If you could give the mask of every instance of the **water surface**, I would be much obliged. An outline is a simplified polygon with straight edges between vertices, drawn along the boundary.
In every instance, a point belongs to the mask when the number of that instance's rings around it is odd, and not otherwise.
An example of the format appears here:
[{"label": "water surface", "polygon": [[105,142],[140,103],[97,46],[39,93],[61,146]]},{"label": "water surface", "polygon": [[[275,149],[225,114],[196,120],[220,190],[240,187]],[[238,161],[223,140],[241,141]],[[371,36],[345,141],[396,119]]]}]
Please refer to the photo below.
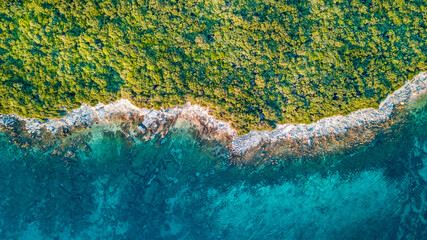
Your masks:
[{"label": "water surface", "polygon": [[162,140],[142,141],[129,139],[120,132],[115,124],[99,125],[64,138],[52,145],[25,149],[14,144],[8,131],[0,133],[0,239],[235,239],[427,239],[427,112],[425,108],[409,115],[405,126],[381,135],[368,145],[350,154],[342,153],[317,159],[280,159],[279,164],[254,167],[228,166],[228,151],[223,146],[198,140],[196,132],[186,125],[179,124]]}]

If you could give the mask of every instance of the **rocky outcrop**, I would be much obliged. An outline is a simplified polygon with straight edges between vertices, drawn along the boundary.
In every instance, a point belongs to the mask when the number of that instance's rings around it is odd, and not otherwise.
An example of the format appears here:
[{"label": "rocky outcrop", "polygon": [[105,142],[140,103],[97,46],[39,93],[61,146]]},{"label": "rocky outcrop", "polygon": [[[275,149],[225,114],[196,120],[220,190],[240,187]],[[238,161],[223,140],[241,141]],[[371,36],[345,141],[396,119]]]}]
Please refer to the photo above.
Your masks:
[{"label": "rocky outcrop", "polygon": [[270,131],[252,131],[246,135],[234,138],[231,145],[233,150],[236,154],[244,154],[262,143],[275,143],[288,140],[305,140],[309,142],[313,139],[332,134],[343,134],[351,129],[357,128],[361,128],[382,123],[390,119],[392,113],[396,106],[402,106],[407,105],[419,97],[427,92],[427,72],[422,72],[410,81],[406,82],[403,86],[390,95],[380,104],[379,109],[375,109],[371,108],[363,109],[353,112],[346,116],[336,116],[324,118],[311,124],[287,124],[277,125],[277,129]]},{"label": "rocky outcrop", "polygon": [[236,131],[232,129],[229,123],[217,120],[209,114],[209,109],[189,104],[164,110],[155,110],[140,108],[132,105],[130,101],[124,99],[108,104],[99,104],[93,107],[83,104],[80,108],[72,110],[65,116],[59,119],[50,119],[44,122],[36,119],[26,119],[13,114],[7,115],[0,115],[0,126],[11,126],[18,121],[24,121],[27,131],[31,133],[37,133],[44,129],[54,133],[78,126],[89,126],[99,121],[111,121],[117,119],[130,119],[137,124],[140,133],[146,134],[147,139],[157,134],[165,134],[179,118],[190,121],[197,125],[204,137],[211,138],[226,138],[233,156],[244,156],[259,149],[263,146],[269,148],[273,146],[290,145],[318,145],[317,141],[333,136],[338,140],[337,136],[343,136],[357,129],[366,131],[373,127],[386,122],[391,118],[393,112],[397,106],[405,106],[427,92],[427,73],[422,72],[388,97],[380,104],[379,109],[362,109],[345,116],[336,116],[325,118],[310,124],[287,124],[277,125],[277,129],[270,131],[254,131],[242,136],[238,136]]}]

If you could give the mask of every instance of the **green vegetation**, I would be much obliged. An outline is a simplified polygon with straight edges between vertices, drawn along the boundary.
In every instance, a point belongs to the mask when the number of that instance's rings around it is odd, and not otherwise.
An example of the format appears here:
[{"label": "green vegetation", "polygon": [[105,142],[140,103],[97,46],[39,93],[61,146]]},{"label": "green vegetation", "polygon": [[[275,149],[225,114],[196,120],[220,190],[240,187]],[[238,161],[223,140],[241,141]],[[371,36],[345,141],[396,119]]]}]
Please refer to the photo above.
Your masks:
[{"label": "green vegetation", "polygon": [[252,129],[270,129],[275,123],[308,122],[336,114],[345,114],[360,108],[374,107],[390,93],[401,86],[407,79],[427,67],[427,0],[313,0],[309,1],[271,0],[93,0],[84,1],[36,0],[20,1],[0,0],[0,112],[39,118],[58,117],[68,109],[76,108],[82,103],[110,102],[118,98],[128,98],[137,106],[151,108],[166,108],[189,101],[209,107],[219,119],[229,121],[242,133]]}]

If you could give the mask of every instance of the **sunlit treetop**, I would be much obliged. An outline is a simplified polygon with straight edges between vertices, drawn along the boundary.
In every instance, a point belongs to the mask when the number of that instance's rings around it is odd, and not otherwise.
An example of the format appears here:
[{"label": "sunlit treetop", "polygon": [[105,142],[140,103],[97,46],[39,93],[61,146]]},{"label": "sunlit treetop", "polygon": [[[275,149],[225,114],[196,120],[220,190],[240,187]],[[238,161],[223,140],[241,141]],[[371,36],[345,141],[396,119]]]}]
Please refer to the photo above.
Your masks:
[{"label": "sunlit treetop", "polygon": [[229,1],[216,0],[206,1],[125,1],[106,0],[94,1],[16,1],[0,0],[0,97],[0,112],[39,118],[58,117],[83,103],[109,102],[119,98],[128,98],[137,106],[151,108],[166,108],[189,101],[209,107],[218,118],[229,122],[242,133],[252,129],[271,129],[276,123],[309,122],[328,116],[347,113],[364,107],[376,107],[378,103],[412,76],[427,67],[427,2],[422,0],[334,1],[239,0]]}]

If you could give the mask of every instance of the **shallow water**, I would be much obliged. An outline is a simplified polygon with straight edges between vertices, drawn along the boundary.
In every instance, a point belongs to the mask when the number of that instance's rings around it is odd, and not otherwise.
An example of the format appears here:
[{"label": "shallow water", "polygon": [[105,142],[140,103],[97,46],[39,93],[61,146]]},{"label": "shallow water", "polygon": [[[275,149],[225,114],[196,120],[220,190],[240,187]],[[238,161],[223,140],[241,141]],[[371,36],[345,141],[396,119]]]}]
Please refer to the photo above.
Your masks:
[{"label": "shallow water", "polygon": [[[95,126],[91,129],[63,138],[55,145],[41,149],[37,147],[27,150],[11,143],[9,133],[0,133],[0,239],[397,239],[427,239],[427,112],[425,108],[409,115],[405,127],[380,136],[372,143],[351,154],[341,153],[319,159],[280,160],[278,165],[267,165],[259,167],[244,167],[228,166],[227,151],[222,146],[198,141],[194,131],[182,124],[174,128],[165,139],[146,142],[126,138],[113,124]],[[65,149],[65,154],[57,154],[55,149]]]}]

